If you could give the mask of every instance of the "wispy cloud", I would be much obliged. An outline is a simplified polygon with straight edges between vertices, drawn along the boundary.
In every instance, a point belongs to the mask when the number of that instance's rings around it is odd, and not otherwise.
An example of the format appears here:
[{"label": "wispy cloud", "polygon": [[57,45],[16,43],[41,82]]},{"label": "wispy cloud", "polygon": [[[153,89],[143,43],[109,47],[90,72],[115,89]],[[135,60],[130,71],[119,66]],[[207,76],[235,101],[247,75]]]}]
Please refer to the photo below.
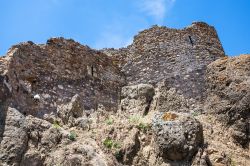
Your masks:
[{"label": "wispy cloud", "polygon": [[94,47],[98,49],[105,48],[118,48],[125,47],[132,43],[132,38],[123,36],[122,34],[118,34],[107,31],[102,33],[100,38],[96,42]]},{"label": "wispy cloud", "polygon": [[173,6],[176,0],[139,0],[139,5],[140,9],[148,15],[154,17],[156,20],[161,22],[165,17],[167,13]]},{"label": "wispy cloud", "polygon": [[[172,8],[174,5],[176,0],[131,0],[135,6],[139,9],[139,14],[137,9],[136,11],[131,11],[130,14],[125,17],[118,14],[113,16],[110,20],[107,26],[103,27],[103,29],[99,36],[94,45],[94,47],[98,49],[103,48],[119,48],[127,46],[133,42],[133,36],[137,33],[134,34],[128,33],[129,28],[132,28],[134,23],[139,21],[144,24],[143,29],[147,27],[152,24],[163,24],[164,19],[168,13]],[[153,23],[147,19],[144,19],[149,17],[153,18]],[[136,32],[139,30],[137,28]]]},{"label": "wispy cloud", "polygon": [[110,24],[103,28],[103,30],[100,34],[97,41],[95,42],[94,47],[98,49],[105,48],[118,48],[125,47],[132,43],[133,39],[124,31],[127,31],[123,28],[127,27],[122,23],[118,24],[115,20],[115,22],[111,22]]}]

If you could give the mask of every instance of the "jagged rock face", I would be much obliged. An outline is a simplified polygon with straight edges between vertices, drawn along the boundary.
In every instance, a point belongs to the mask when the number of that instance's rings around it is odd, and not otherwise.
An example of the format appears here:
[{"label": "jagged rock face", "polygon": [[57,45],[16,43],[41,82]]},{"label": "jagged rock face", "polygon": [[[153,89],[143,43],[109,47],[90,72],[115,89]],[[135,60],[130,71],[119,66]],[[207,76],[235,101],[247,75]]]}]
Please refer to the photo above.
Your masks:
[{"label": "jagged rock face", "polygon": [[[186,28],[181,30],[167,28],[165,27],[160,27],[156,26],[141,32],[136,36],[135,36],[133,44],[126,49],[121,49],[117,52],[113,50],[103,50],[116,58],[118,53],[127,57],[121,56],[122,71],[125,73],[128,84],[133,85],[133,84],[144,83],[154,84],[167,79],[169,86],[176,88],[179,92],[187,97],[199,100],[204,99],[206,95],[204,86],[205,82],[204,75],[206,70],[206,66],[213,61],[221,57],[225,56],[223,49],[216,32],[214,28],[204,23],[197,22]],[[124,65],[124,60],[127,62]]]},{"label": "jagged rock face", "polygon": [[[30,42],[14,46],[9,52],[6,58],[1,59],[6,63],[5,68],[1,68],[1,81],[3,76],[6,80],[1,82],[1,86],[5,93],[0,93],[1,99],[6,97],[1,95],[6,94],[5,91],[7,82],[11,88],[12,98],[11,105],[12,105],[23,113],[35,115],[40,117],[47,113],[56,112],[56,106],[70,101],[75,94],[79,94],[86,109],[95,109],[99,102],[114,111],[117,107],[119,90],[121,85],[124,84],[124,79],[121,75],[118,69],[113,63],[113,61],[101,52],[95,51],[72,40],[66,40],[62,38],[54,38],[49,40],[46,45],[36,45]],[[36,97],[41,101],[36,102],[34,97]]]},{"label": "jagged rock face", "polygon": [[71,102],[65,105],[58,106],[57,113],[58,115],[62,120],[64,124],[70,124],[68,125],[73,126],[75,123],[75,119],[83,116],[83,111],[84,111],[80,101],[80,97],[77,95],[75,95],[71,100]]},{"label": "jagged rock face", "polygon": [[25,126],[28,137],[27,146],[26,150],[24,151],[22,155],[22,159],[18,165],[24,166],[26,165],[35,166],[39,166],[43,165],[46,155],[47,154],[53,149],[51,148],[55,148],[59,141],[58,142],[58,137],[60,137],[60,133],[59,135],[55,130],[55,128],[51,128],[52,124],[44,120],[37,118],[34,117],[30,115],[25,117]]},{"label": "jagged rock face", "polygon": [[84,135],[80,136],[79,132],[79,138],[73,138],[79,140],[70,140],[69,138],[70,132],[66,130],[61,126],[50,123],[42,119],[37,118],[30,115],[26,116],[22,115],[19,111],[13,108],[8,108],[6,115],[5,127],[4,131],[3,136],[0,141],[0,165],[26,166],[28,165],[32,166],[53,165],[90,165],[94,166],[99,165],[107,166],[108,165],[116,165],[115,160],[107,156],[100,149],[97,144],[95,140]]},{"label": "jagged rock face", "polygon": [[156,142],[156,146],[158,149],[159,153],[163,158],[167,160],[178,161],[182,161],[186,160],[187,161],[191,160],[193,156],[198,150],[201,146],[203,142],[203,135],[202,126],[199,121],[189,116],[181,114],[170,112],[164,113],[157,113],[153,120],[153,128],[155,135]]},{"label": "jagged rock face", "polygon": [[2,104],[6,101],[8,97],[10,97],[10,91],[9,87],[10,89],[8,82],[8,78],[3,76],[0,76],[0,104]]},{"label": "jagged rock face", "polygon": [[152,85],[144,84],[140,84],[138,85],[130,86],[126,86],[122,88],[121,97],[121,111],[124,112],[128,113],[130,115],[136,114],[139,115],[145,115],[148,113],[150,106],[151,103],[153,99],[154,93],[154,88]]},{"label": "jagged rock face", "polygon": [[[23,154],[26,150],[27,149],[28,137],[25,126],[25,118],[18,110],[9,107],[9,108],[5,110],[0,110],[5,112],[5,122],[4,126],[0,126],[2,131],[1,130],[0,141],[0,165],[4,164],[9,165],[18,165],[22,159]],[[3,120],[1,116],[1,121]]]},{"label": "jagged rock face", "polygon": [[249,142],[249,135],[250,131],[249,127],[250,123],[250,55],[243,55],[233,58],[224,58],[211,63],[208,67],[206,79],[207,80],[208,94],[209,94],[205,106],[207,111],[217,114],[218,118],[223,122],[233,127],[232,134],[235,140],[235,141],[243,145],[247,145]]},{"label": "jagged rock face", "polygon": [[121,155],[120,159],[122,163],[128,165],[132,165],[133,161],[134,158],[140,149],[140,141],[138,137],[139,137],[139,130],[135,128],[130,133],[132,134],[124,140],[124,143],[122,148],[119,152],[119,155]]},{"label": "jagged rock face", "polygon": [[181,112],[186,112],[190,111],[191,107],[187,99],[182,96],[183,95],[178,94],[175,88],[169,88],[165,81],[160,83],[159,84],[157,87],[156,94],[154,98],[154,103],[155,107],[154,109],[160,112],[166,112],[170,111]]}]

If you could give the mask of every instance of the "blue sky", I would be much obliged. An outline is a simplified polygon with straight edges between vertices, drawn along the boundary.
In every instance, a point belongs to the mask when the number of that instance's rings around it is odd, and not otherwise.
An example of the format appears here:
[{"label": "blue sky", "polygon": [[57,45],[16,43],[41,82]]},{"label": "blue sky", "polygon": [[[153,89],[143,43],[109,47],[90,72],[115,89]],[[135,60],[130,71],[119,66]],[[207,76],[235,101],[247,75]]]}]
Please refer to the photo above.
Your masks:
[{"label": "blue sky", "polygon": [[174,28],[182,28],[189,25],[194,21],[204,21],[216,28],[227,55],[237,55],[243,53],[250,53],[250,0],[154,0],[0,0],[0,55],[4,55],[11,46],[17,43],[30,40],[36,43],[45,43],[48,38],[61,36],[67,38],[71,38],[83,44],[86,44],[93,48],[113,47],[117,48],[127,45],[132,42],[133,38],[138,32],[155,24],[168,26]]}]

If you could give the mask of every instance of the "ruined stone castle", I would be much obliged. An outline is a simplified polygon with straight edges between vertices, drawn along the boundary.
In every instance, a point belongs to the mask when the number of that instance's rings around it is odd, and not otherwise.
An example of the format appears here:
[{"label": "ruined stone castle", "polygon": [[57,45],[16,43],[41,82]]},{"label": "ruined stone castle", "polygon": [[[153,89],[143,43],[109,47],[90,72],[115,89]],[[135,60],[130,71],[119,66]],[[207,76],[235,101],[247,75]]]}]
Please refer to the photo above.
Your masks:
[{"label": "ruined stone castle", "polygon": [[[217,114],[220,121],[232,130],[232,136],[235,141],[245,147],[249,145],[250,94],[250,55],[245,55],[238,59],[229,60],[224,51],[215,28],[203,22],[195,22],[183,29],[173,29],[165,27],[154,26],[141,32],[134,37],[133,43],[125,48],[94,50],[71,39],[57,38],[50,38],[46,44],[35,44],[30,41],[12,46],[4,57],[0,57],[0,145],[0,165],[24,165],[28,163],[32,165],[45,165],[55,162],[49,156],[50,151],[46,152],[40,149],[46,146],[40,142],[43,138],[42,134],[50,128],[45,129],[37,128],[30,129],[25,122],[32,117],[46,121],[47,127],[55,122],[60,123],[58,115],[64,104],[72,102],[72,97],[77,95],[77,100],[81,106],[81,111],[90,117],[101,109],[106,111],[99,114],[130,114],[144,112],[140,115],[146,116],[154,111],[163,112],[167,110],[178,113],[173,117],[182,117],[181,112],[202,114],[211,112]],[[122,157],[116,160],[112,158],[108,161],[99,161],[107,165],[117,165],[117,162],[126,165],[146,165],[154,160],[143,158],[143,142],[134,138],[138,136],[138,132],[132,138],[141,146],[133,145],[138,149],[132,152],[121,151]],[[198,149],[202,149],[200,160],[205,153],[203,145],[204,141],[202,136],[197,134],[198,143],[194,145],[192,141],[187,145],[195,147],[191,150],[182,150],[191,155],[177,153],[174,158],[170,152],[169,162],[173,160],[185,160],[190,165],[200,161],[195,160]],[[29,135],[35,131],[40,133],[35,147],[30,145],[34,136]],[[10,108],[17,110],[19,119],[12,119],[8,115],[8,111],[12,112]],[[195,126],[193,131],[201,134],[202,128],[197,121],[191,121]],[[154,163],[168,163],[165,159],[161,160],[156,157]],[[162,141],[160,131],[157,127],[157,138],[158,142]],[[184,117],[178,126],[190,121]],[[165,153],[166,148],[159,147],[160,154]],[[18,128],[16,124],[18,120],[22,119]],[[59,149],[53,143],[50,148]],[[23,134],[22,138],[18,138],[19,133]],[[15,149],[15,142],[19,142],[17,147]],[[86,161],[81,159],[80,165]],[[70,164],[62,161],[62,165]],[[16,138],[8,141],[9,137]],[[110,154],[104,150],[103,154]],[[237,66],[232,70],[233,64]],[[62,120],[61,125],[66,125]],[[143,160],[149,162],[143,164]],[[219,73],[226,71],[223,75]],[[60,137],[59,142],[64,139]],[[35,159],[40,163],[36,164]],[[152,138],[147,135],[147,139]],[[245,162],[250,163],[249,159]],[[62,116],[71,116],[66,114]],[[74,126],[74,122],[70,127]],[[18,131],[17,133],[11,131]]]},{"label": "ruined stone castle", "polygon": [[14,46],[10,49],[6,58],[10,59],[6,65],[7,69],[0,71],[4,74],[13,97],[12,105],[24,113],[26,108],[34,102],[32,96],[39,94],[43,103],[36,105],[33,109],[25,113],[39,116],[56,110],[56,105],[69,101],[74,94],[79,94],[83,99],[84,105],[86,109],[96,109],[98,104],[102,104],[109,109],[116,109],[119,101],[119,94],[122,86],[143,83],[147,83],[155,85],[164,80],[168,81],[168,85],[177,89],[179,93],[183,94],[188,97],[198,100],[202,100],[205,96],[204,75],[207,65],[218,58],[225,56],[223,49],[214,28],[204,23],[196,22],[190,26],[181,30],[171,29],[164,27],[155,26],[147,30],[140,32],[134,39],[134,43],[126,48],[115,50],[111,49],[107,49],[100,51],[93,50],[74,41],[61,38],[53,38],[48,40],[46,45],[37,45],[31,42],[24,43]]}]

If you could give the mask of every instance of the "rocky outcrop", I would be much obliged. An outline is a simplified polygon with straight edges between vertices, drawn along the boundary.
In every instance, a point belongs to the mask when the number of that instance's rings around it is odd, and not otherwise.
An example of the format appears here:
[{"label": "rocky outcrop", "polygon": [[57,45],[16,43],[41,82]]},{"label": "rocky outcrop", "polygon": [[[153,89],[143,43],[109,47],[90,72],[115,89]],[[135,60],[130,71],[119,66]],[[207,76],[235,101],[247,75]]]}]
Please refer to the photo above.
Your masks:
[{"label": "rocky outcrop", "polygon": [[13,108],[10,107],[6,110],[2,111],[6,111],[6,115],[4,124],[3,133],[1,136],[0,143],[0,164],[7,165],[19,165],[26,150],[27,149],[28,137],[25,126],[25,117],[17,110]]},{"label": "rocky outcrop", "polygon": [[175,88],[170,88],[166,81],[159,83],[156,89],[156,94],[154,97],[154,101],[153,106],[154,104],[154,109],[160,112],[166,112],[170,111],[179,112],[188,112],[190,109],[191,105],[188,99],[186,99],[183,95],[179,94],[178,93]]},{"label": "rocky outcrop", "polygon": [[107,156],[105,156],[105,154],[99,150],[98,151],[98,146],[95,141],[91,139],[87,139],[80,143],[78,142],[72,143],[74,144],[67,145],[51,153],[51,156],[46,159],[45,164],[48,165],[63,165],[61,166],[77,165],[82,166],[80,165],[99,166],[114,166],[115,164],[112,160],[112,159]]},{"label": "rocky outcrop", "polygon": [[133,163],[133,160],[136,155],[140,149],[141,144],[140,146],[139,134],[139,130],[135,128],[131,131],[130,137],[129,135],[124,141],[123,147],[121,149],[118,153],[120,156],[121,160],[120,160],[123,164],[130,165]]},{"label": "rocky outcrop", "polygon": [[121,110],[122,112],[126,112],[131,115],[136,114],[141,115],[145,115],[148,113],[150,106],[151,103],[153,99],[154,93],[154,88],[152,85],[144,84],[140,84],[138,85],[130,86],[126,86],[122,88],[121,95]]},{"label": "rocky outcrop", "polygon": [[9,84],[8,83],[8,77],[4,76],[0,76],[0,96],[1,94],[0,98],[0,102],[2,106],[3,104],[6,100],[9,96],[10,98],[11,92],[11,88]]},{"label": "rocky outcrop", "polygon": [[83,116],[83,112],[84,110],[82,105],[81,104],[79,95],[74,95],[76,96],[73,96],[70,102],[71,103],[65,104],[67,105],[62,105],[58,106],[57,111],[58,116],[63,120],[61,121],[65,124],[68,124],[70,126],[74,126],[77,118],[81,118]]},{"label": "rocky outcrop", "polygon": [[212,63],[208,66],[207,75],[206,77],[208,90],[208,97],[206,101],[206,109],[209,113],[213,113],[217,116],[219,120],[225,123],[230,127],[232,132],[232,136],[236,142],[244,146],[248,146],[249,142],[249,135],[250,131],[249,127],[250,123],[250,55],[240,55],[242,56],[231,58],[224,58],[216,61]]}]

